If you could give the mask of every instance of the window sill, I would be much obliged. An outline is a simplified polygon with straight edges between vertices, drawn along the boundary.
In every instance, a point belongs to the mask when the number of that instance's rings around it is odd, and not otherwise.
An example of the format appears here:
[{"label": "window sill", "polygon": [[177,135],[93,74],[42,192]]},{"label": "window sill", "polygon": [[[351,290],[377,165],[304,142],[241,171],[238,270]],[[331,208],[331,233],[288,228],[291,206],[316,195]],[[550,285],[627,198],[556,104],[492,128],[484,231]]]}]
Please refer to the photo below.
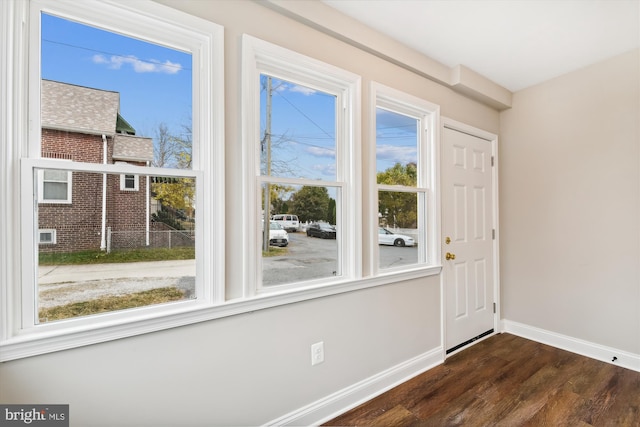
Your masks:
[{"label": "window sill", "polygon": [[279,293],[269,293],[250,298],[230,301],[217,305],[205,305],[195,301],[179,302],[168,305],[158,314],[158,306],[137,310],[131,310],[128,314],[138,317],[124,319],[117,313],[109,320],[110,316],[106,314],[104,322],[94,323],[73,329],[38,331],[36,326],[32,332],[10,338],[0,345],[0,362],[4,362],[63,350],[70,349],[163,330],[245,313],[337,294],[386,285],[440,274],[442,266],[438,265],[409,270],[399,273],[388,274],[341,283],[329,286],[323,286]]}]

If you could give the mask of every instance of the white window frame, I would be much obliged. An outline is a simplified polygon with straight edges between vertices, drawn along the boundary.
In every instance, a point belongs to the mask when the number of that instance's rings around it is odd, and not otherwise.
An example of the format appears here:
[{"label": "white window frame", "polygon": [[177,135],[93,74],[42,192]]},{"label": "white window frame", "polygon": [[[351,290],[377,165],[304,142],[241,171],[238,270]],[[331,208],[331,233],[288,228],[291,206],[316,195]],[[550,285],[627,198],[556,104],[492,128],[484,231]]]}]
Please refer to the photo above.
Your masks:
[{"label": "white window frame", "polygon": [[[121,191],[125,191],[134,192],[139,191],[139,176],[137,175],[127,174],[124,174],[120,175],[120,189]],[[127,180],[127,176],[133,176],[134,181],[134,185],[133,188],[127,188],[126,185]]]},{"label": "white window frame", "polygon": [[67,175],[66,184],[67,184],[66,195],[66,199],[49,199],[45,198],[45,194],[44,187],[46,182],[44,176],[44,170],[40,169],[38,172],[38,203],[57,204],[72,204],[72,172],[68,171],[66,175]]},{"label": "white window frame", "polygon": [[[243,219],[246,226],[244,238],[245,248],[245,268],[243,295],[249,297],[259,294],[293,291],[313,287],[323,287],[352,281],[361,277],[361,231],[357,220],[361,213],[360,145],[359,135],[360,117],[360,76],[317,60],[245,34],[243,38],[242,87],[243,143],[245,157],[243,165],[246,210]],[[311,185],[337,188],[337,220],[341,228],[338,239],[338,262],[339,276],[282,285],[262,286],[262,256],[259,250],[262,239],[259,224],[262,213],[261,190],[263,184],[273,182],[291,185]],[[260,77],[261,73],[337,96],[336,97],[336,181],[322,181],[264,176],[260,172]]]},{"label": "white window frame", "polygon": [[[56,237],[56,229],[39,229],[38,232],[38,243],[42,245],[55,245],[57,242]],[[51,240],[49,241],[43,241],[42,239],[42,235],[44,234],[50,234],[51,236]]]},{"label": "white window frame", "polygon": [[441,268],[440,251],[440,231],[439,156],[439,132],[440,110],[439,106],[415,96],[376,82],[371,83],[370,135],[375,136],[377,132],[376,119],[377,107],[396,113],[415,118],[418,122],[417,148],[418,180],[416,187],[377,184],[377,152],[377,141],[373,141],[369,159],[371,167],[370,177],[374,193],[370,199],[369,207],[373,226],[370,232],[371,242],[378,243],[378,195],[380,191],[403,192],[415,193],[418,197],[418,255],[418,263],[383,269],[379,267],[379,244],[370,245],[369,257],[373,276],[381,276],[421,270],[428,274],[438,274]]},{"label": "white window frame", "polygon": [[[214,307],[224,300],[224,233],[216,227],[214,236],[213,224],[224,224],[224,133],[223,28],[217,24],[186,14],[151,1],[91,0],[25,0],[0,3],[0,85],[3,89],[0,135],[2,182],[0,186],[0,205],[11,207],[0,212],[0,230],[5,238],[0,244],[0,362],[185,325],[215,317],[205,308]],[[199,228],[196,240],[196,299],[56,322],[36,324],[37,247],[38,243],[35,209],[36,199],[31,196],[37,189],[37,169],[52,169],[81,172],[186,177],[196,179],[198,206],[196,221]],[[141,38],[192,54],[194,71],[192,93],[193,105],[192,118],[194,162],[191,170],[167,169],[118,164],[100,164],[72,162],[40,157],[41,132],[40,119],[40,12],[92,25],[128,36]],[[5,256],[13,252],[21,255],[17,257]]]}]

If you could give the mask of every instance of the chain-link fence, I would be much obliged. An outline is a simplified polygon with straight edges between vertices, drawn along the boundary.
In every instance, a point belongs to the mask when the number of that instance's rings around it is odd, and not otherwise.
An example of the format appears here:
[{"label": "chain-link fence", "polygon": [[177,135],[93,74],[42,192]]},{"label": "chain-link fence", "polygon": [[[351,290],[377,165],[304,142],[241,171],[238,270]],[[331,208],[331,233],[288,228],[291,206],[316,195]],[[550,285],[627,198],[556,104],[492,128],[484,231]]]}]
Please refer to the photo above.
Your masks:
[{"label": "chain-link fence", "polygon": [[109,226],[107,229],[107,253],[114,250],[144,248],[146,247],[161,248],[186,247],[193,247],[195,244],[195,234],[193,230],[163,230],[159,231],[133,230],[113,231]]}]

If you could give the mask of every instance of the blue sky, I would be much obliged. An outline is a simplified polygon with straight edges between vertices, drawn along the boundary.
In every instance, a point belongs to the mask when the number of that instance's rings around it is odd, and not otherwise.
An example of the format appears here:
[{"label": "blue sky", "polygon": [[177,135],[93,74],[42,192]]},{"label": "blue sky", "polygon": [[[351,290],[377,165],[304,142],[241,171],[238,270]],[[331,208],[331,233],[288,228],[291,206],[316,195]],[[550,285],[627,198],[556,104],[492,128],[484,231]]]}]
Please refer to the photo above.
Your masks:
[{"label": "blue sky", "polygon": [[417,119],[387,110],[377,108],[376,117],[376,156],[377,160],[376,165],[377,171],[382,171],[394,166],[397,162],[403,165],[410,163],[417,163]]},{"label": "blue sky", "polygon": [[[272,78],[272,97],[271,130],[272,166],[271,175],[281,177],[335,180],[336,174],[335,108],[336,100],[335,96],[284,81]],[[265,135],[267,94],[266,85],[267,78],[264,74],[261,78],[261,135]]]},{"label": "blue sky", "polygon": [[182,133],[182,124],[190,124],[192,99],[192,62],[190,54],[141,41],[49,15],[42,14],[42,78],[89,87],[120,92],[120,113],[136,130],[139,136],[154,136],[158,124],[165,123],[174,134]]},{"label": "blue sky", "polygon": [[[278,79],[272,78],[272,175],[289,177],[330,180],[335,179],[336,158],[335,123],[335,97],[331,95]],[[417,119],[379,108],[376,115],[377,133],[376,138],[377,170],[382,171],[391,167],[396,163],[406,164],[412,162],[417,162]],[[266,75],[261,77],[261,135],[265,135],[266,119]]]},{"label": "blue sky", "polygon": [[[183,125],[190,125],[192,104],[192,59],[190,54],[48,15],[42,14],[42,78],[120,93],[120,113],[136,130],[138,135],[154,137],[159,124],[165,123],[173,135],[181,136]],[[335,102],[334,96],[281,80],[274,80],[272,94],[272,175],[313,179],[332,180],[336,177]],[[416,162],[416,120],[378,108],[376,142],[378,172],[399,163]],[[266,91],[263,86],[261,94],[261,114],[262,136],[266,123]]]}]

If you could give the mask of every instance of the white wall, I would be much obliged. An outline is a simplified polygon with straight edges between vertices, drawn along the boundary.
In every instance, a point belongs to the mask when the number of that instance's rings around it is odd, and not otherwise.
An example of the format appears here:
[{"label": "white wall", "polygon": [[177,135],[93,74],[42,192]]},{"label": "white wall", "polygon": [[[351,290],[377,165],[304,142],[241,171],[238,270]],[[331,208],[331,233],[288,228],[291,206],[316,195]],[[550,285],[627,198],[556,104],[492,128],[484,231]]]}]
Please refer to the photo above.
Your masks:
[{"label": "white wall", "polygon": [[513,108],[501,113],[500,166],[501,267],[503,318],[556,333],[640,355],[640,59],[638,50],[612,59],[513,94]]},{"label": "white wall", "polygon": [[[0,402],[70,403],[72,426],[141,425],[145,426],[256,425],[267,422],[438,346],[439,311],[434,303],[439,300],[437,280],[400,284],[271,309],[123,340],[4,363],[0,368]],[[310,366],[310,345],[321,340],[325,342],[325,362],[314,367]]]},{"label": "white wall", "polygon": [[[401,363],[441,346],[440,277],[434,276],[245,314],[132,338],[3,363],[0,367],[0,401],[4,403],[70,403],[72,426],[116,425],[170,426],[183,425],[255,425],[267,422]],[[227,230],[242,230],[239,212],[242,208],[240,122],[240,36],[244,32],[363,75],[363,102],[368,102],[368,85],[372,79],[441,105],[443,115],[497,133],[500,119],[497,112],[435,83],[278,14],[253,2],[243,1],[214,2],[163,0],[162,2],[225,26],[227,213]],[[229,283],[239,280],[243,250],[239,242],[230,238],[227,253],[227,279]],[[310,367],[310,344],[321,340],[325,342],[325,364]],[[363,158],[370,148],[367,117],[363,114]],[[365,217],[363,227],[371,226]],[[364,205],[368,204],[365,186]]]}]

